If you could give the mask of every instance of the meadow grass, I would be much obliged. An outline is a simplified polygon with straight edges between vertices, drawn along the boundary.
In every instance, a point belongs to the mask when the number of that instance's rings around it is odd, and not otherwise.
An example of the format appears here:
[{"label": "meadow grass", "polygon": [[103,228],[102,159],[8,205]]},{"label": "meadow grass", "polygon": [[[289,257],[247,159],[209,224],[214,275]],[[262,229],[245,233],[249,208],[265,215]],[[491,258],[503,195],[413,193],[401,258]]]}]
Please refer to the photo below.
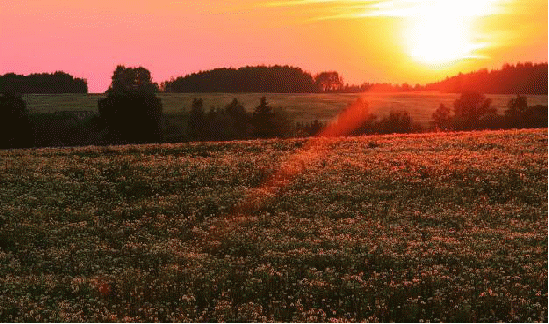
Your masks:
[{"label": "meadow grass", "polygon": [[248,141],[0,151],[0,320],[4,322],[212,321],[339,322],[344,321],[547,322],[547,219],[547,129],[430,134]]}]

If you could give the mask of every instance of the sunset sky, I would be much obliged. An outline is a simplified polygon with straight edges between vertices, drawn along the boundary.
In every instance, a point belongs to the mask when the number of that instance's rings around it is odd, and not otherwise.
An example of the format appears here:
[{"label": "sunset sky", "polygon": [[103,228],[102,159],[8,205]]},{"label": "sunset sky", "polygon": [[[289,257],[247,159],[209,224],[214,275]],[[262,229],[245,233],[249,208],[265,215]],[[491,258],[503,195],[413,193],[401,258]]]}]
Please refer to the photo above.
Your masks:
[{"label": "sunset sky", "polygon": [[460,71],[466,72],[482,68],[499,68],[505,62],[514,63],[521,61],[546,62],[548,52],[548,2],[544,0],[383,0],[375,1],[353,0],[213,0],[206,1],[166,0],[147,1],[139,0],[81,0],[77,1],[55,0],[0,0],[0,74],[11,72],[24,74],[62,70],[75,76],[88,79],[89,92],[104,92],[108,87],[113,70],[118,64],[147,67],[157,83],[173,77],[218,67],[240,67],[248,65],[288,65],[300,67],[313,74],[327,70],[337,70],[348,83],[376,82],[411,83],[435,82]]}]

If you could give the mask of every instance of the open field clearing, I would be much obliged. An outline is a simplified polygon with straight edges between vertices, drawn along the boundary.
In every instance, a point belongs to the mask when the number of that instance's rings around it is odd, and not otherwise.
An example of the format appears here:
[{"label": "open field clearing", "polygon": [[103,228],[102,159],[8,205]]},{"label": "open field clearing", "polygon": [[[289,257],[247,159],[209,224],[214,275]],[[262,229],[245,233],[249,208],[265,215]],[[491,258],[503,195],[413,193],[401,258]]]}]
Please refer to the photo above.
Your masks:
[{"label": "open field clearing", "polygon": [[[349,104],[353,102],[359,97],[363,97],[370,105],[372,112],[381,116],[390,112],[403,110],[408,111],[413,120],[427,126],[431,119],[432,114],[442,103],[451,108],[455,100],[459,98],[459,94],[452,94],[433,92],[370,93],[354,93],[309,94],[275,93],[159,93],[158,97],[162,100],[164,113],[169,114],[177,114],[190,111],[193,98],[203,98],[205,111],[209,111],[211,107],[223,107],[231,102],[233,98],[237,98],[250,113],[257,106],[261,97],[265,95],[271,107],[283,107],[294,121],[309,122],[316,120],[326,122],[332,120]],[[97,112],[97,102],[99,98],[104,98],[106,94],[75,94],[35,95],[31,94],[23,96],[31,113],[37,113],[63,111],[90,111]],[[499,113],[503,114],[510,99],[515,98],[515,95],[485,95],[492,100],[492,105],[497,108]],[[547,106],[548,102],[547,95],[527,95],[529,106],[542,105]]]},{"label": "open field clearing", "polygon": [[548,321],[548,280],[547,129],[460,133],[251,141],[238,142],[143,145],[0,151],[0,320],[4,322],[157,321],[196,322],[219,321],[274,321],[278,322],[377,321],[513,322]]}]

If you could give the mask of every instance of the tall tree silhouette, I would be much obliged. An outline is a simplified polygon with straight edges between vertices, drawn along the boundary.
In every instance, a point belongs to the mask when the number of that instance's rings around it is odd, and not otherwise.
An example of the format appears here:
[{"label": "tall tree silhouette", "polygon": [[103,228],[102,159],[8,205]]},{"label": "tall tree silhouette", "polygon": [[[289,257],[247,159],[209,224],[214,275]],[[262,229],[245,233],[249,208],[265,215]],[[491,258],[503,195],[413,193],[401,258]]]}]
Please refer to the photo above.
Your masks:
[{"label": "tall tree silhouette", "polygon": [[33,142],[32,129],[25,101],[20,96],[13,94],[0,94],[0,148],[19,148],[32,146]]},{"label": "tall tree silhouette", "polygon": [[232,124],[237,138],[241,138],[242,139],[248,137],[248,129],[249,119],[245,109],[243,105],[235,98],[225,108],[225,112],[229,115],[232,120]]},{"label": "tall tree silhouette", "polygon": [[492,115],[496,115],[497,112],[495,108],[491,106],[491,99],[487,98],[483,95],[477,92],[466,91],[461,94],[460,98],[456,99],[454,103],[455,127],[462,130],[467,129],[476,129],[481,128],[482,120]]},{"label": "tall tree silhouette", "polygon": [[433,122],[435,127],[440,130],[447,130],[451,128],[451,120],[452,122],[451,112],[450,108],[441,103],[440,105],[432,115]]},{"label": "tall tree silhouette", "polygon": [[259,106],[257,106],[254,110],[252,118],[252,125],[254,129],[254,135],[261,138],[267,138],[271,137],[276,136],[277,132],[276,131],[275,115],[272,109],[267,102],[266,97],[261,97]]},{"label": "tall tree silhouette", "polygon": [[157,85],[152,82],[150,72],[146,69],[141,67],[135,68],[129,68],[119,65],[113,73],[111,86],[107,91],[107,97],[99,100],[98,105],[100,116],[107,126],[108,135],[105,140],[110,143],[136,143],[161,142],[161,127],[162,105],[160,99],[156,97]]},{"label": "tall tree silhouette", "polygon": [[525,114],[528,109],[527,98],[523,96],[517,95],[517,98],[514,98],[509,101],[507,106],[508,108],[505,112],[506,121],[509,127],[518,127],[516,128],[524,127],[524,120]]},{"label": "tall tree silhouette", "polygon": [[194,140],[206,140],[206,132],[207,122],[203,107],[203,102],[202,98],[198,99],[194,98],[192,103],[191,110],[189,116],[188,123],[188,127],[190,138]]}]

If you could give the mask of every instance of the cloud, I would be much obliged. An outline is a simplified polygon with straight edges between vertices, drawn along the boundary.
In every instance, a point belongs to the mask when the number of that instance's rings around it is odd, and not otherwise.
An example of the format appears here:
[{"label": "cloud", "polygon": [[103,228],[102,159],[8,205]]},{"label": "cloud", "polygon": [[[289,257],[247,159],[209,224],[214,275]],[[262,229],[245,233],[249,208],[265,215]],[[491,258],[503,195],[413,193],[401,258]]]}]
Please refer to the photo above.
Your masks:
[{"label": "cloud", "polygon": [[392,17],[397,18],[418,17],[439,12],[443,15],[450,12],[453,16],[459,15],[464,17],[483,16],[497,14],[502,12],[504,4],[510,2],[510,0],[462,0],[458,1],[454,0],[287,0],[285,1],[273,1],[260,3],[259,6],[269,8],[292,7],[319,7],[325,9],[323,15],[318,15],[312,20],[354,19],[368,17]]},{"label": "cloud", "polygon": [[267,7],[290,7],[294,6],[313,5],[317,5],[339,3],[347,4],[352,3],[367,3],[373,1],[357,0],[318,0],[289,0],[285,1],[274,1],[261,3],[260,6]]}]

